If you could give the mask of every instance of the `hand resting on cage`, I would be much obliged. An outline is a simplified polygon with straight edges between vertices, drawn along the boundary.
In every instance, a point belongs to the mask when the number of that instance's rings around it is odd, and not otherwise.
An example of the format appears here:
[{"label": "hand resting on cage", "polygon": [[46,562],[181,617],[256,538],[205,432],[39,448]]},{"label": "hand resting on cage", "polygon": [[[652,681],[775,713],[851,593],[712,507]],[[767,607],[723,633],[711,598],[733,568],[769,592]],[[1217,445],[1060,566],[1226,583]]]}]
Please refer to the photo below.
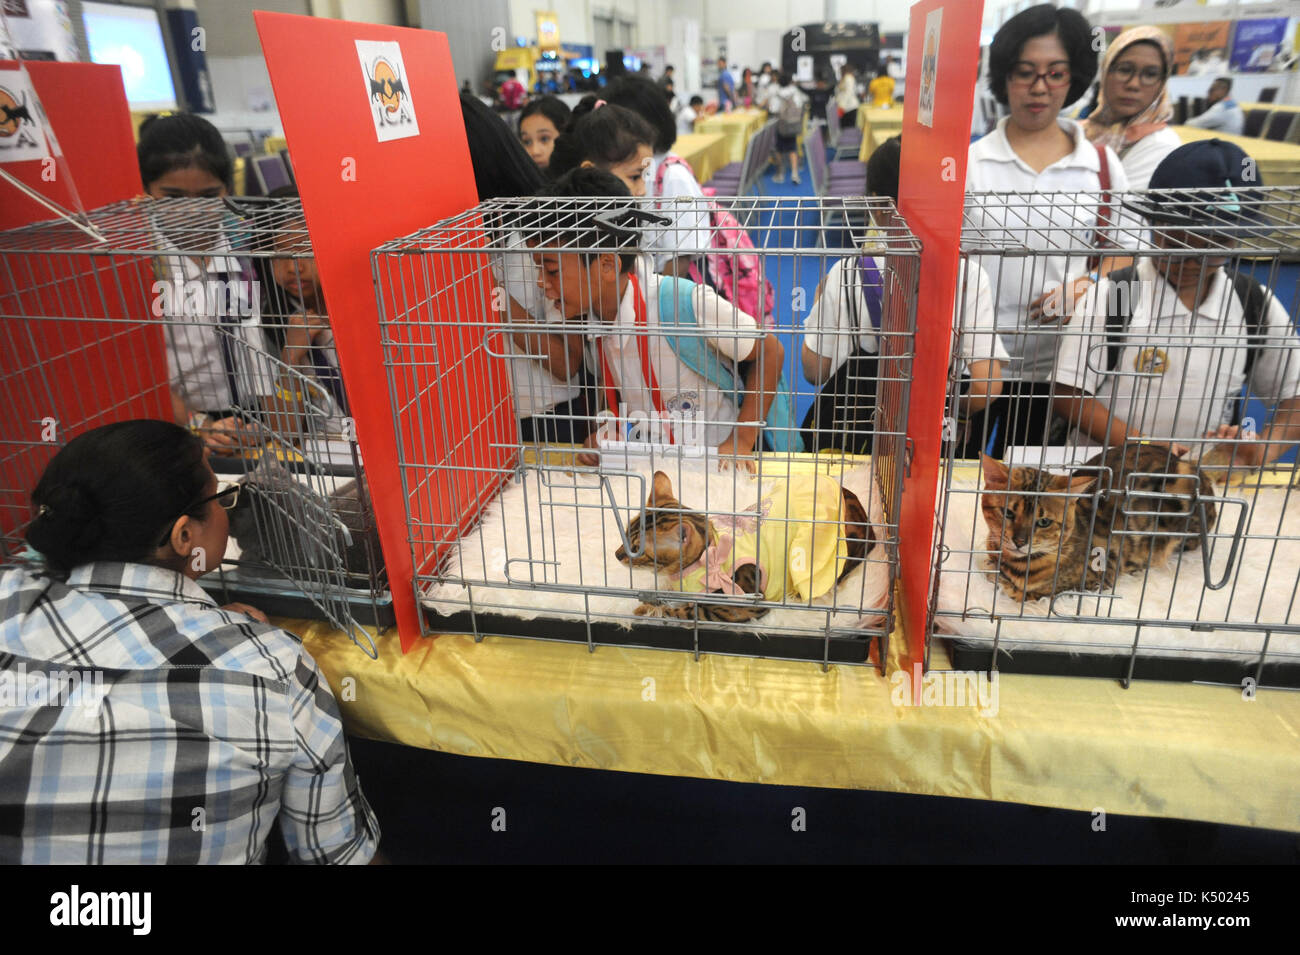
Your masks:
[{"label": "hand resting on cage", "polygon": [[[862,561],[878,541],[866,510],[857,495],[825,475],[811,475],[773,482],[755,505],[740,513],[713,517],[687,509],[676,499],[669,476],[656,471],[644,513],[629,522],[627,534],[632,551],[620,546],[613,555],[623,564],[656,568],[660,589],[738,595],[757,594],[770,603],[790,597],[807,602],[831,591]],[[757,606],[690,602],[671,605],[640,603],[636,615],[737,623],[756,619],[767,613],[767,608]]]}]

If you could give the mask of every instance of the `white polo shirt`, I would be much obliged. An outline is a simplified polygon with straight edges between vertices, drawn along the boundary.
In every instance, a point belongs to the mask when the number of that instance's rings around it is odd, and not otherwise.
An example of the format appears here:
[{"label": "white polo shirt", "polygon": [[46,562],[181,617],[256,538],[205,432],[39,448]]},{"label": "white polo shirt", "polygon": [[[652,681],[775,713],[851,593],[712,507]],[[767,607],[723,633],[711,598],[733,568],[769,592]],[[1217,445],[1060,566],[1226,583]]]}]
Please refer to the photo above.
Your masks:
[{"label": "white polo shirt", "polygon": [[[1037,173],[1012,150],[1006,135],[1007,117],[1002,118],[994,130],[970,146],[968,157],[966,231],[963,241],[978,240],[978,229],[990,229],[995,236],[1009,234],[1016,246],[1045,253],[1058,249],[1094,247],[1100,191],[1100,164],[1097,151],[1078,123],[1059,117],[1057,123],[1076,141],[1074,151]],[[1011,360],[1006,377],[1037,381],[1049,380],[1054,364],[1058,334],[1056,326],[1028,323],[1029,304],[1048,291],[1089,272],[1086,255],[1034,254],[1010,256],[993,255],[971,256],[971,260],[983,268],[993,285],[995,322]],[[1112,206],[1112,229],[1103,230],[1120,248],[1137,249],[1142,223],[1115,202]],[[1120,159],[1107,147],[1111,194],[1127,190],[1130,184]],[[1065,193],[1047,200],[1008,203],[998,196],[980,200],[979,193]]]},{"label": "white polo shirt", "polygon": [[[659,387],[660,399],[666,413],[685,424],[690,435],[673,434],[677,442],[716,447],[732,435],[739,410],[732,397],[678,360],[659,323],[659,289],[661,277],[649,270],[646,258],[638,258],[636,272],[646,302],[646,324],[644,331],[637,331],[634,285],[629,282],[620,304],[619,314],[608,333],[596,336],[596,347],[607,366],[621,404],[620,417],[654,419],[655,406],[650,386],[643,374],[639,340],[644,341],[647,357]],[[695,285],[693,305],[698,328],[727,333],[706,337],[706,343],[717,352],[725,367],[738,379],[736,363],[756,355],[759,341],[766,336],[756,320],[706,286]]]},{"label": "white polo shirt", "polygon": [[645,227],[642,251],[654,254],[654,271],[659,271],[672,259],[682,255],[698,257],[710,249],[711,233],[708,214],[701,201],[704,197],[703,190],[685,164],[671,163],[664,171],[661,193],[656,190],[656,179],[660,164],[673,153],[660,153],[653,156],[646,173],[646,198],[669,200],[678,197],[688,197],[698,200],[691,208],[674,210],[670,201],[657,206],[662,213],[674,221],[668,226],[653,225]]},{"label": "white polo shirt", "polygon": [[[163,254],[158,261],[158,282],[153,293],[160,291],[170,386],[192,410],[219,411],[236,407],[249,411],[261,405],[260,398],[275,394],[276,367],[270,359],[279,357],[266,338],[261,323],[258,285],[251,272],[245,272],[223,236],[215,256],[202,260],[178,254]],[[159,241],[166,248],[174,247],[162,236]]]},{"label": "white polo shirt", "polygon": [[1181,139],[1173,129],[1166,127],[1149,134],[1126,148],[1122,154],[1122,162],[1131,189],[1140,190],[1148,188],[1151,175],[1168,154],[1182,145]]},{"label": "white polo shirt", "polygon": [[[1203,301],[1193,314],[1147,258],[1137,262],[1138,280],[1133,287],[1130,322],[1115,370],[1103,375],[1108,360],[1106,318],[1112,283],[1105,278],[1079,301],[1058,356],[1054,380],[1087,392],[1142,435],[1159,439],[1200,439],[1207,431],[1231,422],[1233,404],[1242,389],[1247,352],[1243,305],[1223,269],[1216,270]],[[1251,392],[1272,409],[1281,400],[1300,396],[1300,337],[1296,336],[1285,308],[1270,292],[1264,325],[1268,336],[1257,349],[1250,382]]]},{"label": "white polo shirt", "polygon": [[[513,356],[509,363],[516,415],[525,418],[548,411],[578,396],[581,390],[577,383],[581,369],[576,366],[568,382],[557,379],[540,359],[525,357],[527,353],[518,347],[511,334],[503,334],[503,350]],[[546,300],[538,281],[540,272],[529,248],[519,233],[511,231],[505,239],[503,250],[492,254],[490,258],[494,280],[501,289],[540,323],[557,325],[563,322],[563,315]],[[506,313],[498,313],[498,317],[508,328],[510,316]]]},{"label": "white polo shirt", "polygon": [[[846,277],[844,269],[857,270],[858,258],[836,260],[828,272],[822,291],[803,323],[804,343],[816,354],[832,361],[832,375],[852,354],[854,333],[861,350],[876,355],[880,348],[870,326],[871,321],[862,280],[852,271]],[[961,373],[969,374],[970,362],[990,360],[1005,362],[1010,359],[994,329],[993,302],[989,280],[979,266],[968,267],[963,259],[958,276],[965,293],[959,293],[954,304],[953,336],[957,343],[956,354],[961,363]],[[883,272],[884,262],[880,257],[872,257],[877,269]]]}]

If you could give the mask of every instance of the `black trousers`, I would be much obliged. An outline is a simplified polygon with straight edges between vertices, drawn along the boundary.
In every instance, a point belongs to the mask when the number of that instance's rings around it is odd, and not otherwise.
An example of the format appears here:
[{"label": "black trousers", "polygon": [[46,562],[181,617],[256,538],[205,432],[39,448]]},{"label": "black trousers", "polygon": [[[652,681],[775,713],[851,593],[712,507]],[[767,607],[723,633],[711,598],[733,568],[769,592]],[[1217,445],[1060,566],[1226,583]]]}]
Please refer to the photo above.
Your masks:
[{"label": "black trousers", "polygon": [[595,395],[595,378],[584,369],[579,384],[581,391],[576,397],[559,405],[542,415],[519,419],[520,441],[554,444],[582,444],[591,432],[594,426],[592,411]]},{"label": "black trousers", "polygon": [[1007,392],[990,403],[983,411],[973,414],[959,434],[958,457],[978,457],[981,452],[998,459],[1003,457],[1007,446],[1062,446],[1066,444],[1070,429],[1065,419],[1056,415],[1052,406],[1052,382],[1011,382]]}]

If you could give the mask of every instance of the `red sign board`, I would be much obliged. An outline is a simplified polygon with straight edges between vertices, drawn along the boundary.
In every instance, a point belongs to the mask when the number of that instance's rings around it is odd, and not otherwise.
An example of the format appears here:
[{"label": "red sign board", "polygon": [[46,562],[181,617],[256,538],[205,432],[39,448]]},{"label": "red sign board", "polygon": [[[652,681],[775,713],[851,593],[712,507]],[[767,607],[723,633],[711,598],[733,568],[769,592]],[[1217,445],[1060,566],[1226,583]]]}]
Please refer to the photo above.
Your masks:
[{"label": "red sign board", "polygon": [[916,345],[909,405],[908,428],[912,457],[904,489],[899,531],[905,648],[902,663],[910,674],[914,664],[924,662],[928,603],[933,568],[939,465],[956,285],[959,267],[959,248],[974,91],[980,60],[979,38],[983,9],[983,0],[923,0],[911,7],[903,122],[899,211],[922,243]]},{"label": "red sign board", "polygon": [[[424,357],[433,331],[424,319],[403,327],[395,358],[409,372],[391,390],[385,368],[371,252],[379,246],[476,205],[477,195],[447,39],[441,32],[260,12],[255,16],[303,204],[368,479],[403,647],[409,649],[421,632],[413,578],[413,550],[424,571],[422,528],[462,526],[470,516],[455,511],[493,471],[503,453],[480,414],[490,404],[508,418],[513,414],[508,395],[494,404],[480,383],[488,378],[474,364],[474,342],[457,343],[469,360],[456,365],[465,382],[435,381],[436,364]],[[429,291],[410,273],[401,285],[408,314],[428,308]],[[406,488],[399,461],[410,465],[418,448],[432,466]],[[414,509],[408,531],[406,503]]]},{"label": "red sign board", "polygon": [[[22,251],[9,249],[0,276],[0,483],[0,537],[18,540],[30,518],[30,492],[61,443],[101,425],[136,418],[171,418],[167,369],[160,326],[151,317],[149,295],[154,278],[150,260],[141,256],[65,254],[27,242]],[[138,196],[142,188],[127,102],[118,66],[38,61],[27,62],[30,90],[17,63],[0,61],[0,89],[19,90],[27,128],[39,136],[39,111],[30,94],[39,99],[61,149],[47,158],[5,162],[2,168],[37,193],[74,213]],[[0,231],[55,218],[55,213],[6,182],[0,181]],[[70,227],[60,231],[78,247],[95,248],[95,240]]]}]

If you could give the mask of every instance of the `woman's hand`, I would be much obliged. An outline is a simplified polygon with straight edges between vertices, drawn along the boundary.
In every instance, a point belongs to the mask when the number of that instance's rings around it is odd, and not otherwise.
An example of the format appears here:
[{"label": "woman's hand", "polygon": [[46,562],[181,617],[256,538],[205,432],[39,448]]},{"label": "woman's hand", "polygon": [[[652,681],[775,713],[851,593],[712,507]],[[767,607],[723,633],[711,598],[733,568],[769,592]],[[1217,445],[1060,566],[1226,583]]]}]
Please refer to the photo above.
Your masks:
[{"label": "woman's hand", "polygon": [[249,605],[239,602],[235,602],[221,606],[220,609],[226,611],[244,614],[261,623],[270,623],[265,613],[258,609]]},{"label": "woman's hand", "polygon": [[1029,321],[1045,324],[1059,321],[1063,325],[1069,323],[1076,303],[1094,283],[1090,276],[1081,276],[1072,282],[1070,299],[1067,306],[1064,300],[1064,286],[1058,286],[1035,299],[1029,304]]}]

